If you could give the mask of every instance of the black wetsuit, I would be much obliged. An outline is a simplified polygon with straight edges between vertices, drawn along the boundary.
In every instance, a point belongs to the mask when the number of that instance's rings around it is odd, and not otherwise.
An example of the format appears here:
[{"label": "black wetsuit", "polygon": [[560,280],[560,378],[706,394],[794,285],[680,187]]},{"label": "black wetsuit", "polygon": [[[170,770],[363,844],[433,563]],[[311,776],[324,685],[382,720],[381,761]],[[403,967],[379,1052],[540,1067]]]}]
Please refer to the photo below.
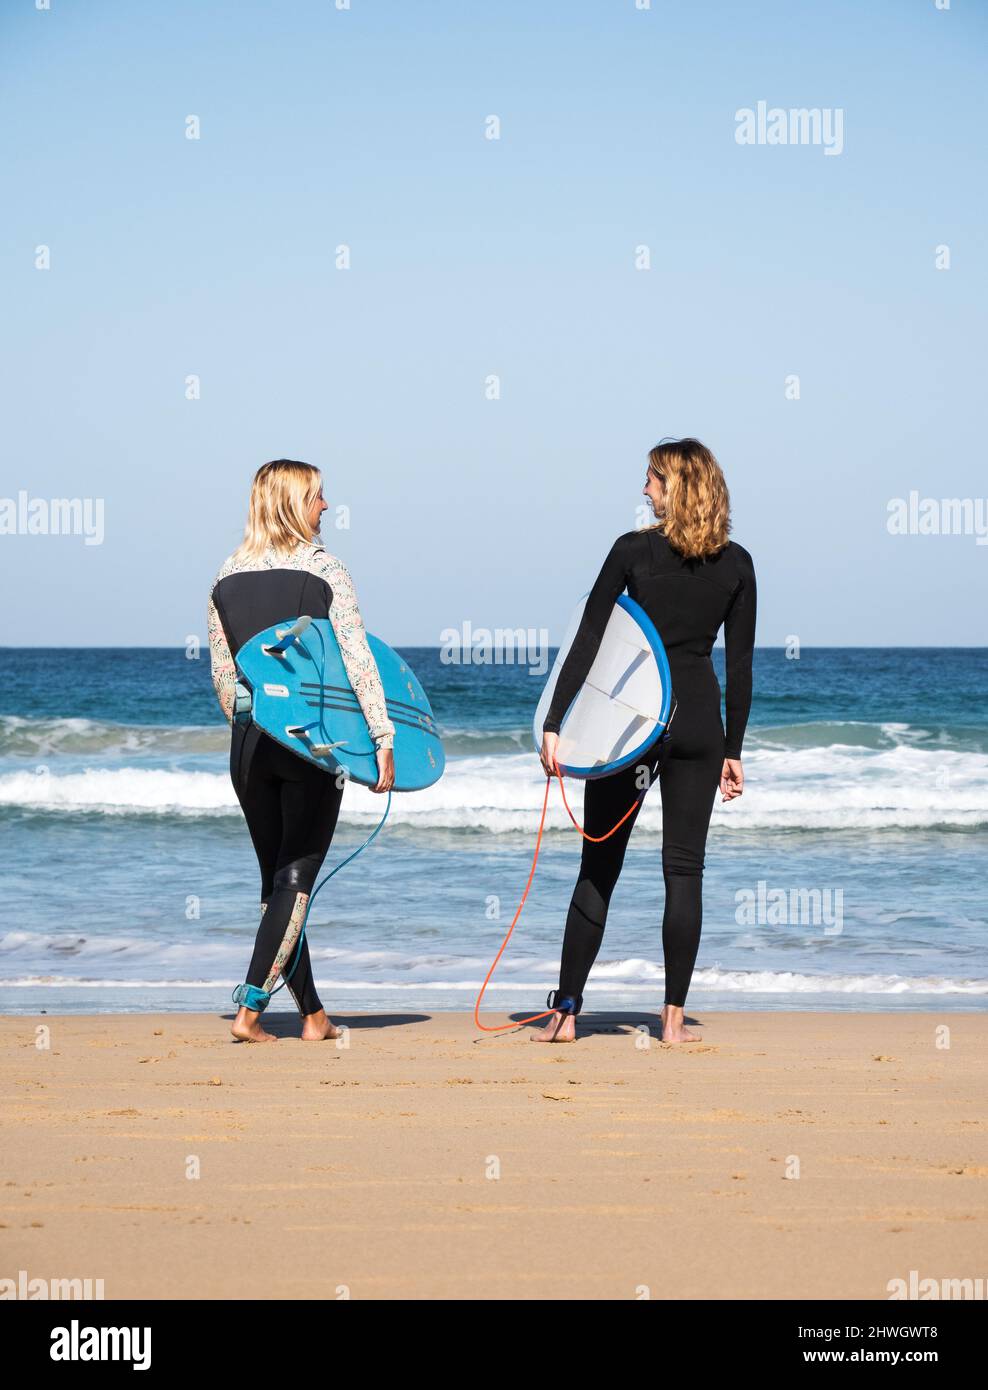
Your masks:
[{"label": "black wetsuit", "polygon": [[[665,1003],[684,1006],[699,945],[702,917],[702,877],[707,830],[725,757],[739,759],[751,701],[756,602],[755,574],[750,554],[735,542],[705,560],[690,560],[677,553],[657,529],[624,534],[614,544],[589,595],[579,630],[561,670],[543,731],[556,732],[592,665],[616,598],[626,590],[654,622],[667,651],[677,705],[668,740],[651,748],[645,759],[615,774],[585,783],[584,825],[587,835],[605,836],[640,795],[641,767],[648,768],[646,784],[658,773],[663,813],[662,860],[666,895],[662,930],[666,980]],[[601,943],[609,904],[638,810],[611,837],[598,845],[584,840],[580,872],[567,917],[558,992],[581,1003],[583,989]],[[709,653],[723,623],[726,649],[726,734],[720,718],[721,693]]]}]

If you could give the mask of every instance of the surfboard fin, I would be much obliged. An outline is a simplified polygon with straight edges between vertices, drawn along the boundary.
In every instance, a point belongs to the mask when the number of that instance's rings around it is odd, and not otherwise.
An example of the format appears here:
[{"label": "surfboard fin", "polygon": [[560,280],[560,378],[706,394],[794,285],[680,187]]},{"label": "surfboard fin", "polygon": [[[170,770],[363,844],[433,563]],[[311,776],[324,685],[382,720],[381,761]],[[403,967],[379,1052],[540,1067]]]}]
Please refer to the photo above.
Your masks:
[{"label": "surfboard fin", "polygon": [[308,730],[310,726],[297,726],[286,728],[286,732],[290,737],[294,737],[308,744],[308,751],[314,756],[320,757],[325,756],[337,748],[347,746],[348,740],[341,740],[328,743],[314,744],[310,742]]},{"label": "surfboard fin", "polygon": [[275,629],[279,642],[263,648],[264,652],[268,654],[281,656],[298,638],[306,632],[312,621],[311,615],[302,615],[289,629]]}]

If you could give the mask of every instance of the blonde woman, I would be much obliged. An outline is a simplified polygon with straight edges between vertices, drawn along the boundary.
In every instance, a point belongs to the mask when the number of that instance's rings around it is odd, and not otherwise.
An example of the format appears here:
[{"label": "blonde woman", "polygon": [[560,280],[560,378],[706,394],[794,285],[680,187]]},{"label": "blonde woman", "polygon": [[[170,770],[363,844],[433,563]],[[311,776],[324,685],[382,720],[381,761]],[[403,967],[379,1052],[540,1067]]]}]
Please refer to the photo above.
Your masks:
[{"label": "blonde woman", "polygon": [[[305,615],[331,620],[349,679],[377,748],[378,792],[389,791],[394,781],[393,746],[394,727],[388,717],[382,683],[369,647],[351,578],[343,562],[326,552],[318,541],[321,513],[326,509],[319,470],[306,463],[282,459],[264,464],[254,477],[244,541],[219,569],[207,607],[213,686],[232,730],[230,773],[250,833],[261,871],[261,918],[246,983],[268,995],[282,975],[302,1017],[302,1039],[315,1041],[340,1036],[327,1017],[315,989],[307,942],[298,943],[310,894],[335,830],[343,792],[335,776],[280,746],[253,723],[233,722],[236,676],[234,654],[255,634],[287,618]],[[241,1006],[230,1030],[238,1040],[253,1042],[276,1040],[260,1026],[262,1010]]]},{"label": "blonde woman", "polygon": [[[658,521],[655,526],[623,535],[614,544],[587,599],[581,625],[560,674],[543,731],[542,761],[547,774],[552,775],[561,722],[591,667],[615,601],[625,589],[656,625],[668,655],[676,706],[668,741],[650,750],[644,762],[585,784],[583,825],[587,836],[605,837],[657,775],[660,784],[663,826],[662,859],[665,893],[662,935],[665,965],[665,1002],[662,1015],[662,1040],[677,1043],[696,1039],[684,1026],[684,1008],[700,940],[702,912],[702,875],[707,832],[718,785],[726,802],[743,792],[742,743],[751,703],[756,604],[755,574],[750,553],[729,539],[729,493],[720,467],[710,450],[694,438],[663,442],[651,450],[644,492]],[[640,805],[616,833],[596,843],[584,839],[580,872],[566,922],[559,987],[550,1002],[554,1012],[538,1041],[573,1041],[584,986],[601,944],[610,900]],[[721,693],[709,654],[722,624],[726,648],[726,731],[720,720]]]}]

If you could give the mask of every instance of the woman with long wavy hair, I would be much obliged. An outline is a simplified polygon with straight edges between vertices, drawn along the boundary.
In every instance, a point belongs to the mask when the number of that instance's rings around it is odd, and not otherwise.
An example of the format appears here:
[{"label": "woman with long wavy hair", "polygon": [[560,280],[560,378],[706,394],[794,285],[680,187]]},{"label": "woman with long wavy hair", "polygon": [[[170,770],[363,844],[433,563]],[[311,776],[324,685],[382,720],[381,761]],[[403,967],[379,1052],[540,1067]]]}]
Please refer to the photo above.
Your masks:
[{"label": "woman with long wavy hair", "polygon": [[[542,762],[548,776],[554,773],[559,729],[569,707],[590,670],[616,599],[625,589],[654,622],[668,654],[676,707],[667,740],[650,748],[643,762],[585,784],[584,833],[583,850],[580,871],[566,921],[559,985],[550,1002],[554,1012],[538,1041],[573,1041],[585,983],[601,944],[608,908],[644,794],[657,777],[662,801],[662,859],[665,893],[662,935],[665,966],[665,1000],[662,1015],[662,1040],[675,1043],[696,1040],[684,1025],[684,1008],[699,945],[702,916],[702,878],[707,833],[717,788],[726,802],[743,794],[742,743],[751,703],[757,584],[750,554],[730,538],[730,502],[725,479],[714,454],[696,439],[666,440],[651,450],[644,490],[657,520],[654,526],[622,535],[614,544],[589,595],[578,632],[562,668],[543,728]],[[726,730],[721,721],[721,693],[709,653],[723,624],[726,650]],[[613,835],[607,835],[638,796],[638,806]]]},{"label": "woman with long wavy hair", "polygon": [[261,872],[261,919],[244,989],[257,1008],[242,1003],[230,1030],[239,1041],[275,1041],[260,1025],[261,1015],[271,991],[282,978],[302,1017],[302,1039],[315,1041],[339,1036],[317,996],[306,939],[299,941],[312,888],[335,831],[343,793],[342,780],[283,747],[253,723],[234,721],[236,674],[234,654],[254,635],[290,617],[330,618],[346,671],[377,750],[377,792],[387,792],[394,784],[393,725],[388,717],[383,688],[367,639],[351,577],[342,561],[326,552],[319,541],[320,517],[326,507],[319,470],[304,462],[282,459],[263,464],[253,481],[244,541],[220,568],[209,595],[208,626],[213,683],[224,713],[232,728],[230,773],[244,813]]}]

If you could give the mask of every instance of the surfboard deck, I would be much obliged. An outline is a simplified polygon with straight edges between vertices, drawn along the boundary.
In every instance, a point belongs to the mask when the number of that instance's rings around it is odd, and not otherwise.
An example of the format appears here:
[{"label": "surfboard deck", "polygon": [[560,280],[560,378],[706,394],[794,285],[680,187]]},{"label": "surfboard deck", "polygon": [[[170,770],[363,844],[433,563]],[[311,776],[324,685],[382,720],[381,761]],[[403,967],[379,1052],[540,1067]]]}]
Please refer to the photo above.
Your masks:
[{"label": "surfboard deck", "polygon": [[[561,723],[556,759],[565,775],[585,779],[607,776],[641,757],[666,731],[672,703],[672,686],[667,655],[657,630],[641,606],[625,594],[616,600],[595,659],[586,678]],[[581,623],[586,601],[581,601],[571,619],[534,717],[533,734],[537,750],[542,746],[542,726],[552,701],[558,677]]]},{"label": "surfboard deck", "polygon": [[[249,717],[281,745],[328,771],[340,772],[362,785],[375,785],[378,777],[375,746],[346,672],[330,619],[313,619],[305,632],[279,653],[268,650],[282,640],[297,618],[291,617],[255,635],[237,652],[235,660],[241,680],[251,691]],[[395,791],[419,791],[439,780],[445,768],[444,751],[429,700],[418,678],[401,656],[377,637],[368,633],[368,643],[383,683],[389,718],[394,724]]]}]

